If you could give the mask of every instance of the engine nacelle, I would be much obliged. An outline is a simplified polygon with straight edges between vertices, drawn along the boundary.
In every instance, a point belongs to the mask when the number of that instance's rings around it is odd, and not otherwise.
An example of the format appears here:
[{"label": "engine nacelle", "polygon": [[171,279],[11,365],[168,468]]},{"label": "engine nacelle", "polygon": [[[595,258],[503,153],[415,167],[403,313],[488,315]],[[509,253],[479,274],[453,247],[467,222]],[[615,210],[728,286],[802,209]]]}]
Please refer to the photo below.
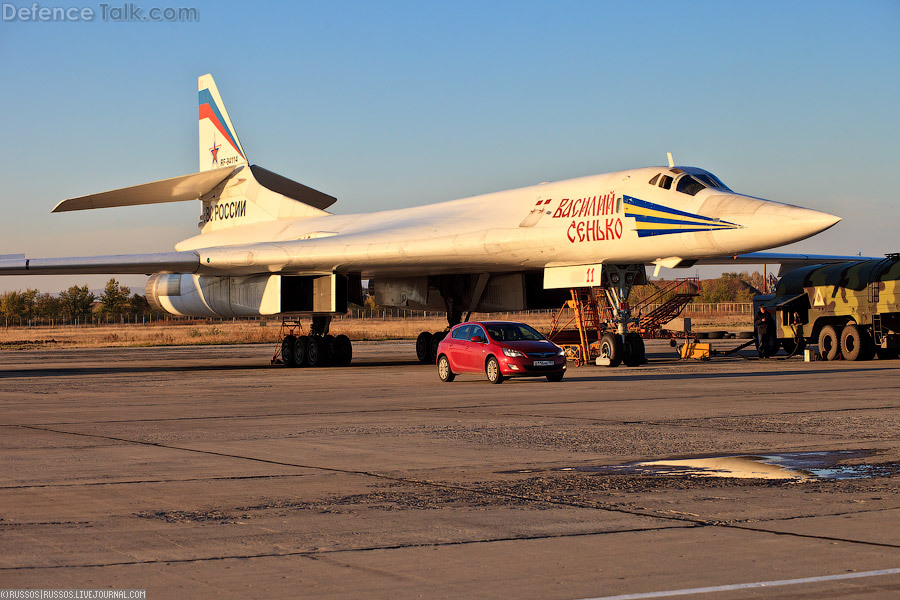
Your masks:
[{"label": "engine nacelle", "polygon": [[267,274],[235,277],[228,277],[188,274],[164,274],[152,275],[146,284],[146,298],[152,307],[178,316],[217,317],[239,317],[287,314],[313,314],[326,315],[347,313],[348,277],[336,274],[292,275]]}]

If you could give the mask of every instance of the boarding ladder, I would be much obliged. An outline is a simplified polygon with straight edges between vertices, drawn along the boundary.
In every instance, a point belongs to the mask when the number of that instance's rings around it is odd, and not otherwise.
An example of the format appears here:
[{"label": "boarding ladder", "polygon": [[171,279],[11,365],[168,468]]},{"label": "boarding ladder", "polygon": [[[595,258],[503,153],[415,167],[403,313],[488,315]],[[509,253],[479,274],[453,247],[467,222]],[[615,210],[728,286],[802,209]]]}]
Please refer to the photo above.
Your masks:
[{"label": "boarding ladder", "polygon": [[645,315],[639,317],[638,328],[642,336],[646,338],[661,337],[662,327],[680,314],[688,303],[699,295],[699,277],[690,278],[680,278],[661,287],[653,294],[641,302],[636,308],[637,312],[641,314],[641,308],[656,304],[660,304]]}]

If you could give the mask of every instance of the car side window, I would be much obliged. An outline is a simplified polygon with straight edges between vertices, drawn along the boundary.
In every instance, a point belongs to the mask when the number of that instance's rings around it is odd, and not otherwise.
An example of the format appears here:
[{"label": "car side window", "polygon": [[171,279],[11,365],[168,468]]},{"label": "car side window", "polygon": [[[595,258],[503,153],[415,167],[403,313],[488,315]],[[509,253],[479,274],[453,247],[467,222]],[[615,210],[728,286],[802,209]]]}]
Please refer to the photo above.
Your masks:
[{"label": "car side window", "polygon": [[472,327],[468,325],[464,325],[459,327],[454,330],[451,337],[454,339],[463,340],[467,340],[471,337],[466,334]]},{"label": "car side window", "polygon": [[483,342],[487,342],[487,337],[484,331],[480,326],[476,325],[472,325],[467,337],[470,341],[472,337],[477,336],[481,336]]}]

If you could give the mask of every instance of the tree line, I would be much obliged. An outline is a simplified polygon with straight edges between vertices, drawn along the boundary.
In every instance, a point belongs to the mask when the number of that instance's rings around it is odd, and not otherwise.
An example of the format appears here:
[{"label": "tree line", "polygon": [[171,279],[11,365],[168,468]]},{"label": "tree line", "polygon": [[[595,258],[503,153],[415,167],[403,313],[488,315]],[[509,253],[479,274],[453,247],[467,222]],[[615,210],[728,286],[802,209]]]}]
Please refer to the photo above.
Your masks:
[{"label": "tree line", "polygon": [[136,293],[132,295],[129,287],[120,285],[116,279],[112,278],[107,283],[102,293],[99,297],[89,290],[88,286],[72,286],[56,295],[29,288],[23,291],[18,290],[6,292],[0,295],[0,316],[19,321],[26,321],[34,319],[86,320],[96,315],[105,318],[119,318],[125,316],[165,314],[152,309],[144,296]]},{"label": "tree line", "polygon": [[[134,317],[142,315],[163,316],[164,312],[153,310],[144,296],[136,293],[132,294],[130,288],[121,285],[112,277],[107,283],[102,294],[98,297],[85,286],[72,286],[56,295],[29,288],[23,291],[9,291],[0,295],[0,316],[21,322],[35,319],[44,320],[88,320],[93,317],[106,318]],[[753,295],[767,289],[767,283],[764,276],[757,272],[750,274],[744,273],[725,273],[720,278],[701,281],[699,293],[694,303],[752,302]],[[635,286],[630,299],[635,306],[671,281],[656,281],[644,286]],[[374,298],[367,298],[366,307],[375,308]]]}]

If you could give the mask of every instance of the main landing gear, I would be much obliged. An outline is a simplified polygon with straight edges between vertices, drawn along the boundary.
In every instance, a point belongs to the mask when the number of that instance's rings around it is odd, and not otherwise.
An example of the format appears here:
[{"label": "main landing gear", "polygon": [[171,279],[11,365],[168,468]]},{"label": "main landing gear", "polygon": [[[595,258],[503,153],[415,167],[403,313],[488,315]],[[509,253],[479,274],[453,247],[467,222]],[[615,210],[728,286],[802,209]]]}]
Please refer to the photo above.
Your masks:
[{"label": "main landing gear", "polygon": [[308,334],[304,334],[299,321],[286,319],[282,320],[281,337],[281,342],[272,359],[272,364],[280,363],[290,367],[305,367],[348,366],[352,359],[352,343],[346,335],[335,336],[328,334],[331,317],[323,317],[315,316],[313,320]]},{"label": "main landing gear", "polygon": [[447,313],[448,323],[448,327],[445,331],[431,332],[424,331],[419,334],[416,341],[416,355],[418,360],[425,364],[436,364],[437,347],[453,326],[462,322],[462,315],[460,311],[451,311]]}]

